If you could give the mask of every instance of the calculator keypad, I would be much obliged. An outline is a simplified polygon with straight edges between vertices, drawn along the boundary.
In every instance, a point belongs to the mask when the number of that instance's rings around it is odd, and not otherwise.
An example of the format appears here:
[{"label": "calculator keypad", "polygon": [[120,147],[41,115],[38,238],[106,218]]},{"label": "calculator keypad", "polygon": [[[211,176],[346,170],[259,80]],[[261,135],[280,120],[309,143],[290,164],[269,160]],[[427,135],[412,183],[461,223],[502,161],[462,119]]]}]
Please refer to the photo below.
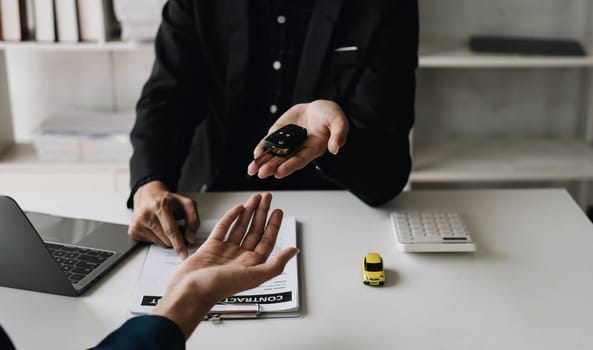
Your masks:
[{"label": "calculator keypad", "polygon": [[[418,249],[403,249],[401,250],[434,251],[464,251],[473,247],[472,239],[466,227],[462,221],[458,213],[448,212],[431,212],[409,211],[394,211],[392,214],[392,219],[398,242],[400,246],[419,244],[426,244]],[[447,248],[446,245],[452,244],[459,245],[459,244],[472,244],[464,248],[456,247]],[[433,243],[438,245],[433,247],[426,245],[428,243]]]}]

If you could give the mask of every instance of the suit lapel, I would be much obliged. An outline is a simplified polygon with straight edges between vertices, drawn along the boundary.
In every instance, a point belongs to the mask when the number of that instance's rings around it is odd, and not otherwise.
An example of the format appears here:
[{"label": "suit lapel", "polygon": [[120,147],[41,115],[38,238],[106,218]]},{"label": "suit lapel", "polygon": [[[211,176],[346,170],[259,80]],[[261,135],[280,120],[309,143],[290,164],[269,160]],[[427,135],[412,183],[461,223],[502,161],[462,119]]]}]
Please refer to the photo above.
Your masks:
[{"label": "suit lapel", "polygon": [[225,115],[234,115],[234,109],[241,108],[244,98],[243,93],[246,89],[249,49],[250,48],[249,41],[250,37],[249,28],[249,20],[248,11],[249,1],[245,0],[231,1],[233,0],[226,0],[225,10],[228,32],[228,64],[226,88],[225,94],[228,101],[233,101],[225,105]]},{"label": "suit lapel", "polygon": [[319,79],[323,62],[326,56],[335,25],[342,7],[343,0],[318,0],[315,5],[310,22],[308,34],[304,44],[297,76],[294,95],[295,99],[295,103],[308,102],[313,98]]}]

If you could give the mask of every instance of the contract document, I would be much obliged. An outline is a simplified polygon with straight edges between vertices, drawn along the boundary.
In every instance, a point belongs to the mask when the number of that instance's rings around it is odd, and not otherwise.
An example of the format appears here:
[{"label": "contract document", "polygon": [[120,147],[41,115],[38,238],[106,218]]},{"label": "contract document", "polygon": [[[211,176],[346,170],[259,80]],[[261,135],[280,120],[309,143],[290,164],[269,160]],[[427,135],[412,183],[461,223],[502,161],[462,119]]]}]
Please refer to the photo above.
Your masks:
[{"label": "contract document", "polygon": [[[212,308],[207,318],[247,318],[270,317],[302,317],[299,288],[298,260],[296,256],[286,264],[283,273],[255,288],[228,297],[222,300]],[[182,261],[174,250],[155,245],[151,245],[147,251],[138,282],[136,291],[130,303],[129,310],[132,315],[147,314],[157,305],[165,290],[169,280]],[[274,249],[268,259],[272,259],[284,248],[297,246],[296,219],[292,217],[284,217]],[[216,224],[217,220],[207,220],[202,222],[199,230],[197,242],[189,248],[189,254],[194,253],[206,239]]]}]

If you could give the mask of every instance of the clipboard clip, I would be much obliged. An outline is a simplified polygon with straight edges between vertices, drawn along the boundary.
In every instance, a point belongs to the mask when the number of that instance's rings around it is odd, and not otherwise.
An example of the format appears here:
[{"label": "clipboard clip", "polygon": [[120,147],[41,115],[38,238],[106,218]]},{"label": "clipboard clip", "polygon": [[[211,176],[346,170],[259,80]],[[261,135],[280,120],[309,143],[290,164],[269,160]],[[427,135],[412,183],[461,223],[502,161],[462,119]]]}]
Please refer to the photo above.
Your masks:
[{"label": "clipboard clip", "polygon": [[226,303],[218,303],[217,306],[224,306],[224,308],[209,312],[204,318],[204,320],[210,321],[216,324],[221,323],[225,319],[240,319],[257,318],[261,313],[261,307],[259,303],[251,304],[239,304],[241,305]]}]

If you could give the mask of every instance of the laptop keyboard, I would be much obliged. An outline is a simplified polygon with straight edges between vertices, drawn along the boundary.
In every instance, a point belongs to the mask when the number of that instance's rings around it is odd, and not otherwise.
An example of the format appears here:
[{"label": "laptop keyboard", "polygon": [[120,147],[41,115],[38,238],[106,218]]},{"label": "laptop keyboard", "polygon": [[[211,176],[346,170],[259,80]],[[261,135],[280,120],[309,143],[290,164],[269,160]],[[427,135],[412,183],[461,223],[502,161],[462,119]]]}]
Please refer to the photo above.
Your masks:
[{"label": "laptop keyboard", "polygon": [[114,252],[82,247],[69,246],[56,243],[50,243],[46,242],[45,244],[56,260],[61,265],[62,269],[69,280],[74,284],[79,282],[114,254]]}]

